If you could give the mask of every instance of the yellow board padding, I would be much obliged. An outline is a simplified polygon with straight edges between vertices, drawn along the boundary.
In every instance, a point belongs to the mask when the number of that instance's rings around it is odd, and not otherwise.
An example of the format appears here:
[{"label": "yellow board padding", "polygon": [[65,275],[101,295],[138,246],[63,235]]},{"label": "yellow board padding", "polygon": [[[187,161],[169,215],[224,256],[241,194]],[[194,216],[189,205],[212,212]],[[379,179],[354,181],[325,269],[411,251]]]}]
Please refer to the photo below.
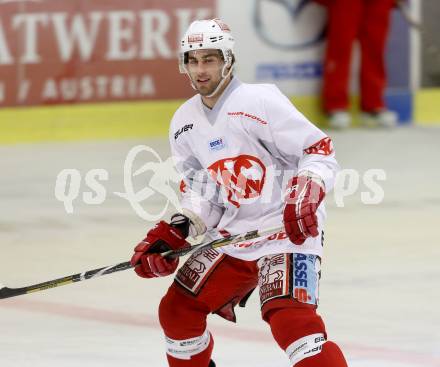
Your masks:
[{"label": "yellow board padding", "polygon": [[95,139],[111,139],[145,137],[167,136],[170,119],[182,101],[173,101],[157,101],[91,104],[67,105],[50,106],[23,108],[8,108],[0,109],[0,144],[11,144],[31,142],[84,140]]},{"label": "yellow board padding", "polygon": [[415,93],[414,108],[415,114],[414,118],[417,125],[440,125],[440,88],[432,88],[428,89],[424,89],[420,90]]},{"label": "yellow board padding", "polygon": [[[0,108],[0,144],[12,144],[38,142],[113,139],[121,139],[147,137],[167,137],[170,121],[175,111],[185,101],[181,100],[170,100],[166,101],[153,101],[86,104],[7,108]],[[319,96],[296,96],[291,99],[295,106],[300,111],[311,121],[321,127],[326,127],[326,116],[321,112]],[[357,111],[356,107],[352,107],[355,126]],[[351,106],[357,106],[357,98],[353,97]]]}]

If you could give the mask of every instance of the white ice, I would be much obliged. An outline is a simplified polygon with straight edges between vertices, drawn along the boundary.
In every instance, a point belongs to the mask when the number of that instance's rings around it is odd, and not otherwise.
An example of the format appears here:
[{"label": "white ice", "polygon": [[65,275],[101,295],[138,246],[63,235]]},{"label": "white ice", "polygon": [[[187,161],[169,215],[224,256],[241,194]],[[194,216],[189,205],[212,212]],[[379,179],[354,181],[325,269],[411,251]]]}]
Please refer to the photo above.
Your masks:
[{"label": "white ice", "polygon": [[[440,129],[412,127],[388,131],[353,130],[339,133],[331,132],[342,168],[357,170],[361,176],[360,188],[351,196],[344,199],[345,207],[337,207],[333,194],[327,197],[328,215],[319,311],[325,320],[330,338],[342,345],[351,367],[440,367],[439,225],[440,221]],[[133,141],[28,144],[0,147],[0,281],[11,288],[28,285],[128,260],[134,246],[152,224],[139,218],[127,201],[112,193],[123,190],[123,164],[128,151],[135,145],[144,144],[156,149],[165,160],[169,154],[167,141],[160,139],[140,139]],[[132,367],[165,366],[163,337],[157,319],[157,304],[173,278],[141,280],[131,270],[63,287],[0,301],[0,367],[108,367],[126,365]],[[219,367],[288,367],[287,358],[272,339],[268,327],[260,318],[258,300],[255,293],[246,308],[237,310],[238,321],[236,325],[211,315],[209,323],[216,344],[213,357]],[[108,194],[102,205],[85,205],[80,197],[73,202],[74,213],[67,214],[62,203],[55,199],[54,190],[57,174],[64,168],[78,168],[83,178],[80,194],[89,190],[84,183],[85,172],[94,168],[103,168],[109,171],[109,180],[104,184]],[[361,203],[361,192],[371,192],[361,179],[368,169],[384,169],[387,180],[379,182],[385,193],[383,202],[375,205]],[[164,197],[154,195],[141,205],[159,212],[165,203]],[[145,187],[149,179],[148,175],[137,178],[139,187]],[[139,157],[138,166],[148,157]]]}]

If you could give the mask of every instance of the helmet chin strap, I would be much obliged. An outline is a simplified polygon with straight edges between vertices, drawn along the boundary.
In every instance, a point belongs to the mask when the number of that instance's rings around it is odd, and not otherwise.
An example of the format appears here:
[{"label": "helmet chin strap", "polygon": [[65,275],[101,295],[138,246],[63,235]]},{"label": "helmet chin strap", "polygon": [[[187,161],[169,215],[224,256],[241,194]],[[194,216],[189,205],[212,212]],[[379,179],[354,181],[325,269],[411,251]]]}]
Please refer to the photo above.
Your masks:
[{"label": "helmet chin strap", "polygon": [[222,74],[221,72],[222,78],[221,80],[213,92],[205,97],[207,98],[211,98],[218,93],[218,92],[222,87],[226,81],[229,76],[231,75],[234,65],[232,64],[230,67],[229,71],[225,74],[226,68],[227,68],[227,64],[225,64],[222,69]]},{"label": "helmet chin strap", "polygon": [[[231,74],[234,67],[234,64],[231,65],[229,70],[225,75],[226,69],[229,66],[225,63],[222,68],[222,70],[221,74],[222,78],[213,92],[208,95],[203,97],[210,98],[211,98],[216,95],[221,88],[224,84],[227,79]],[[199,92],[194,83],[186,67],[187,66],[184,66],[186,73],[190,80],[190,83],[193,89]]]}]

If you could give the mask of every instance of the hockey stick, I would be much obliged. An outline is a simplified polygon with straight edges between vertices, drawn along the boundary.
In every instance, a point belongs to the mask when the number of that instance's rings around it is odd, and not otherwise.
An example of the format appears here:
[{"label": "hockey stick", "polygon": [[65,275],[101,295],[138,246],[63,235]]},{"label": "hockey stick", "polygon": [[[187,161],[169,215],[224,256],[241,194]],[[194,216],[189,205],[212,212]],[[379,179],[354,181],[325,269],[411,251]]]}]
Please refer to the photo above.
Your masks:
[{"label": "hockey stick", "polygon": [[[132,268],[131,262],[123,262],[118,264],[91,270],[76,274],[28,286],[17,288],[10,288],[0,284],[0,299],[8,298],[45,290],[82,281],[125,270]],[[229,236],[225,238],[218,239],[210,242],[203,242],[192,246],[188,248],[184,248],[176,250],[171,250],[163,253],[163,256],[172,257],[178,257],[193,253],[197,251],[203,251],[209,249],[213,249],[261,237],[277,233],[283,230],[284,227],[275,227],[262,230],[254,230],[242,234]]]}]

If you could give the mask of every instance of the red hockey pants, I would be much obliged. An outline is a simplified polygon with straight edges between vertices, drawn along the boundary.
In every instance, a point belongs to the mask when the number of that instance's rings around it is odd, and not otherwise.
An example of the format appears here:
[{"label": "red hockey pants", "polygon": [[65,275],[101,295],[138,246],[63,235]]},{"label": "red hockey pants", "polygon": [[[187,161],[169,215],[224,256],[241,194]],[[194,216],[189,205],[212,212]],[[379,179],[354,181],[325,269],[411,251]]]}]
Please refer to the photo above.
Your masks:
[{"label": "red hockey pants", "polygon": [[[218,312],[223,316],[231,319],[232,307],[244,296],[257,285],[258,268],[255,261],[245,261],[226,256],[210,275],[200,292],[196,295],[191,294],[174,282],[162,300],[159,309],[159,317],[161,325],[167,338],[184,341],[185,345],[193,343],[195,339],[206,333],[207,325],[207,315],[213,312]],[[316,306],[299,302],[292,298],[280,298],[268,301],[262,311],[262,317],[270,326],[274,338],[280,347],[285,351],[295,342],[306,336],[319,334],[326,336],[325,327],[321,318],[316,312]],[[296,365],[303,367],[318,365],[322,367],[347,367],[345,360],[338,346],[329,341],[324,344],[320,353],[302,360]],[[171,367],[208,367],[214,342],[211,335],[197,354],[193,354],[190,358],[180,358],[167,354],[168,362]]]}]

